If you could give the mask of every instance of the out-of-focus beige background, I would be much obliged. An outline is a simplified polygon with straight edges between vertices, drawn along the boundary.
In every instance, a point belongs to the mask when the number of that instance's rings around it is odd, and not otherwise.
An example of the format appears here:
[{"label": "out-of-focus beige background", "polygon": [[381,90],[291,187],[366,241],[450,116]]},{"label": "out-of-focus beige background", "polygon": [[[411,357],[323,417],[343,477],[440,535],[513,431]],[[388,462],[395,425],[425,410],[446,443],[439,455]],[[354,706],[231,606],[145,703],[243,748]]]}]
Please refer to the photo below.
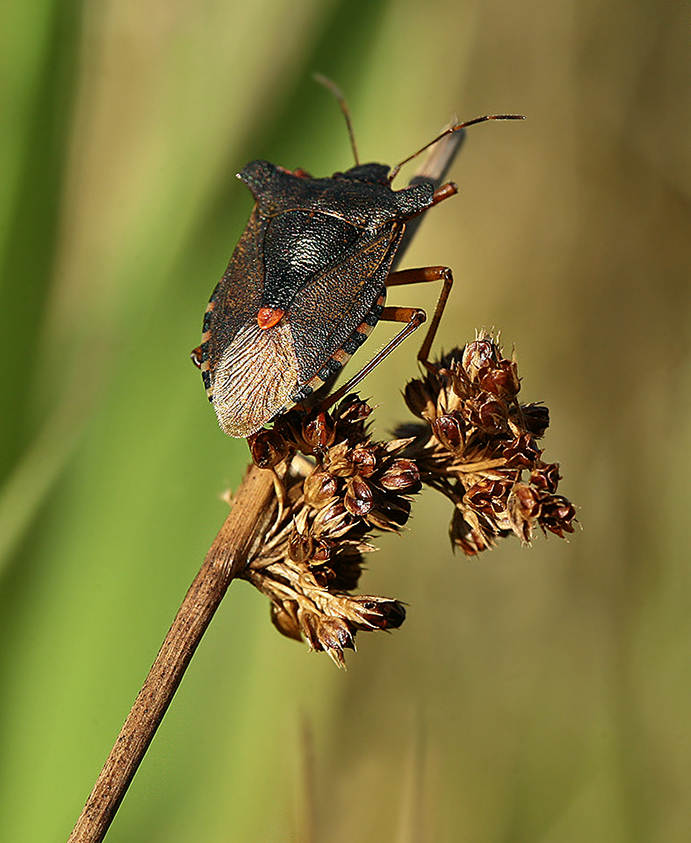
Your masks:
[{"label": "out-of-focus beige background", "polygon": [[[691,837],[691,593],[688,478],[691,450],[689,359],[691,235],[691,17],[688,4],[654,0],[470,1],[193,0],[27,0],[1,9],[0,250],[0,473],[0,839],[20,843],[65,840],[176,609],[226,511],[219,494],[240,482],[247,446],[221,435],[187,354],[198,341],[204,305],[244,225],[252,202],[233,174],[254,157],[324,175],[351,165],[347,135],[333,99],[310,78],[318,70],[337,80],[348,96],[363,158],[395,163],[429,140],[454,113],[466,119],[488,112],[520,112],[528,121],[474,127],[453,170],[461,194],[429,213],[405,265],[448,264],[458,279],[438,344],[464,343],[481,326],[500,328],[506,347],[517,346],[525,400],[545,400],[552,412],[545,457],[562,464],[562,491],[578,504],[582,528],[567,543],[539,538],[530,550],[510,541],[474,562],[451,554],[447,538],[448,504],[428,493],[418,502],[409,532],[383,541],[361,585],[409,603],[408,620],[394,635],[361,635],[347,673],[273,631],[264,599],[242,583],[233,584],[110,831],[108,841],[487,843],[686,843]],[[389,359],[362,387],[378,403],[381,431],[405,416],[399,390],[415,370],[413,344]],[[433,308],[435,290],[397,289],[394,301]]]}]

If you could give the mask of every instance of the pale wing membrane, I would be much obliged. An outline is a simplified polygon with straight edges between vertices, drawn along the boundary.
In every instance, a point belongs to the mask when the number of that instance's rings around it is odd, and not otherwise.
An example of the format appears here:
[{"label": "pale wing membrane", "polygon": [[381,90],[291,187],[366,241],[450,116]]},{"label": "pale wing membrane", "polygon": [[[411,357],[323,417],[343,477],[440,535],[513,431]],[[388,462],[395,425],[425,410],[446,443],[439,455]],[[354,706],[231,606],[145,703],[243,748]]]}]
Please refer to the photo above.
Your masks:
[{"label": "pale wing membrane", "polygon": [[291,331],[285,320],[270,330],[261,330],[255,320],[247,324],[233,337],[216,366],[213,402],[220,425],[225,432],[234,437],[246,437],[257,431],[266,423],[290,404],[290,397],[296,390],[298,375],[297,361]]}]

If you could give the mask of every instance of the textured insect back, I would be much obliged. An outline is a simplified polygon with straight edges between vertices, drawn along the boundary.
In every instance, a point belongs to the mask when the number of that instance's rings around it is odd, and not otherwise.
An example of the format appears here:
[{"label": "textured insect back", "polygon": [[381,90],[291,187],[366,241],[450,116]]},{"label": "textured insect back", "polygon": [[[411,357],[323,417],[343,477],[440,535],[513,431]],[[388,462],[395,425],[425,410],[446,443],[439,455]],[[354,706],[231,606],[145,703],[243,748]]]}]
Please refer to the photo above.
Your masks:
[{"label": "textured insect back", "polygon": [[327,178],[314,178],[289,172],[266,161],[252,161],[238,175],[255,197],[255,207],[224,275],[214,291],[206,311],[199,357],[207,394],[214,407],[222,429],[232,436],[247,437],[307,396],[338,372],[365,340],[380,317],[385,299],[385,283],[408,219],[423,212],[433,204],[433,187],[427,183],[393,191],[389,183],[387,165],[365,164]]}]

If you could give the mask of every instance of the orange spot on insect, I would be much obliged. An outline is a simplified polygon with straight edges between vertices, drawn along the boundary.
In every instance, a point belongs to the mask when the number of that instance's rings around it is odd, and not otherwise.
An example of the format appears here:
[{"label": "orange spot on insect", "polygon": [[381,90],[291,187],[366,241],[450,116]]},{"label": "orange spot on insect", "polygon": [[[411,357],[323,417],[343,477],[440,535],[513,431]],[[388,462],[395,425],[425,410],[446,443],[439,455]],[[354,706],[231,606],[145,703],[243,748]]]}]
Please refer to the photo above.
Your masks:
[{"label": "orange spot on insect", "polygon": [[263,330],[273,327],[279,323],[284,314],[284,311],[280,309],[268,307],[261,307],[257,314],[257,322],[259,327]]},{"label": "orange spot on insect", "polygon": [[202,365],[202,350],[200,345],[191,351],[190,356],[193,363],[197,368],[201,369]]}]

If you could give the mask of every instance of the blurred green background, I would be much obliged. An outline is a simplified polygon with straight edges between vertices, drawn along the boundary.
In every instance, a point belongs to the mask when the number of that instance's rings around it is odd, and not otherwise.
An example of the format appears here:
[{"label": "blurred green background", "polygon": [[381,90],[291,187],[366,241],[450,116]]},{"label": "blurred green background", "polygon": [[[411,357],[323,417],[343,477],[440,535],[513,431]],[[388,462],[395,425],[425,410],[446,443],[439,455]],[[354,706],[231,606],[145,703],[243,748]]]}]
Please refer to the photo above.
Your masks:
[{"label": "blurred green background", "polygon": [[[689,339],[691,242],[691,14],[688,3],[647,0],[455,0],[227,0],[11,0],[0,7],[0,284],[0,841],[44,843],[66,839],[190,581],[227,510],[220,493],[238,484],[247,458],[246,444],[222,436],[187,353],[199,342],[203,309],[250,212],[250,196],[233,175],[250,159],[261,157],[324,175],[352,164],[344,123],[330,94],[310,80],[316,70],[335,78],[349,98],[362,157],[393,164],[430,139],[454,113],[465,120],[487,112],[523,112],[528,121],[473,127],[452,173],[462,192],[429,215],[404,265],[448,264],[458,279],[438,344],[464,343],[481,326],[501,328],[506,347],[517,346],[525,400],[544,400],[553,412],[545,459],[562,462],[562,491],[578,503],[582,528],[567,543],[539,538],[531,550],[510,541],[475,562],[452,556],[447,539],[448,503],[427,493],[407,534],[386,539],[362,581],[363,589],[407,601],[409,618],[395,635],[363,635],[345,673],[272,629],[265,600],[242,582],[232,586],[108,835],[111,843],[213,843],[389,841],[396,843],[623,843],[691,840],[691,577],[687,472],[691,458]],[[381,404],[378,420],[382,432],[405,416],[399,390],[414,371],[415,343],[401,350],[366,381],[362,392]],[[432,309],[436,291],[407,288],[390,300]]]}]

